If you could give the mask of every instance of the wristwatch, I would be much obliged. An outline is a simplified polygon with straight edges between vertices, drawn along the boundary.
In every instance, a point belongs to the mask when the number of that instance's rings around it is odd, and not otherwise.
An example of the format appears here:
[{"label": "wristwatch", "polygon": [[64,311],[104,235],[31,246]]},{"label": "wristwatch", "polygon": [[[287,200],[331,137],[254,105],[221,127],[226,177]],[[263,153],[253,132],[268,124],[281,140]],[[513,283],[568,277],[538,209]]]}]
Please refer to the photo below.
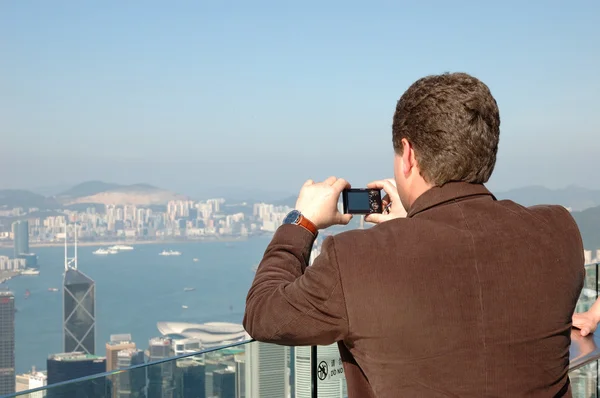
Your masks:
[{"label": "wristwatch", "polygon": [[309,219],[304,217],[298,210],[293,210],[287,214],[283,221],[283,224],[290,224],[302,226],[314,235],[317,236],[318,230],[314,223],[312,223]]}]

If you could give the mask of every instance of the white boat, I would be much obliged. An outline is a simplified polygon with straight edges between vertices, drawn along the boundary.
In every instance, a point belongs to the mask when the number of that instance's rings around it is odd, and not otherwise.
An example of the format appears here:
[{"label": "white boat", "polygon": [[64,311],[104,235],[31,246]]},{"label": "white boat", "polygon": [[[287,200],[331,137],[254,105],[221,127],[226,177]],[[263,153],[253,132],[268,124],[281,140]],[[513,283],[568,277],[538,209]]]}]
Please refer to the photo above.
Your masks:
[{"label": "white boat", "polygon": [[168,251],[164,250],[158,255],[165,256],[180,256],[182,252],[170,250]]},{"label": "white boat", "polygon": [[40,271],[35,269],[26,269],[21,272],[21,275],[27,275],[32,276],[39,275],[40,273]]},{"label": "white boat", "polygon": [[113,254],[108,250],[100,248],[93,252],[94,255],[104,255]]},{"label": "white boat", "polygon": [[182,305],[182,309],[188,309],[188,306],[184,305]]},{"label": "white boat", "polygon": [[194,262],[198,262],[200,260],[198,258],[194,258],[193,260]]},{"label": "white boat", "polygon": [[134,247],[130,246],[122,245],[114,245],[116,246],[112,246],[107,250],[122,251],[127,251],[134,250]]}]

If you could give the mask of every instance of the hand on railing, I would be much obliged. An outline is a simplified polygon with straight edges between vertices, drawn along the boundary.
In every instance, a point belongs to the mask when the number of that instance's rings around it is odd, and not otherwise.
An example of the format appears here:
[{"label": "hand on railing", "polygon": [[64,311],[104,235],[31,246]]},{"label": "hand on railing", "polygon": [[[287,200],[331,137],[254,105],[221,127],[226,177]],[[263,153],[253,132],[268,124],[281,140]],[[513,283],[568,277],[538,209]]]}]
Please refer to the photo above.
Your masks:
[{"label": "hand on railing", "polygon": [[575,313],[572,318],[573,323],[573,327],[580,329],[581,336],[586,336],[596,330],[599,320],[597,316],[591,310],[586,312],[580,313]]}]

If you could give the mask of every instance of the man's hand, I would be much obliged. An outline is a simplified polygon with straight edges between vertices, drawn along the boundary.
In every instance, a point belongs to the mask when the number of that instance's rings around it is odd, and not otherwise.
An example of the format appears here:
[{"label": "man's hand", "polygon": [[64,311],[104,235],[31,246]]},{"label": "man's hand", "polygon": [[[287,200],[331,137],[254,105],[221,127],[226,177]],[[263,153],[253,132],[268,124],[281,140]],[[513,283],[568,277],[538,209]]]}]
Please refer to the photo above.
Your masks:
[{"label": "man's hand", "polygon": [[319,183],[315,183],[311,180],[306,181],[301,190],[296,203],[296,210],[300,211],[302,215],[312,222],[319,229],[324,229],[330,226],[338,224],[345,225],[352,219],[352,215],[348,214],[341,214],[338,209],[338,203],[341,192],[345,189],[350,188],[350,184],[343,179],[339,179],[335,177],[330,177],[324,181]]},{"label": "man's hand", "polygon": [[587,312],[579,313],[575,313],[572,318],[573,326],[579,329],[582,336],[586,336],[591,333],[592,333],[596,330],[599,320],[589,311]]},{"label": "man's hand", "polygon": [[380,214],[376,213],[367,215],[364,220],[371,223],[378,224],[393,219],[406,217],[407,213],[402,204],[399,197],[395,182],[393,179],[388,179],[371,182],[367,186],[367,188],[374,189],[383,189],[386,194],[382,200],[382,204],[384,208],[390,203],[389,212]]}]

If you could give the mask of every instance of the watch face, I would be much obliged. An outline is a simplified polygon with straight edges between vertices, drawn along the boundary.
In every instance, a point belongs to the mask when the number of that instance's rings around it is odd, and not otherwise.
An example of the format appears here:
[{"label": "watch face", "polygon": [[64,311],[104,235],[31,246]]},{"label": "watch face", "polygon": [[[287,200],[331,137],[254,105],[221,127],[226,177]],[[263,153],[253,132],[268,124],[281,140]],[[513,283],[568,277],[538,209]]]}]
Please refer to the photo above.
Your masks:
[{"label": "watch face", "polygon": [[292,210],[291,212],[287,214],[287,215],[283,221],[284,224],[296,224],[300,217],[300,212],[296,210]]}]

